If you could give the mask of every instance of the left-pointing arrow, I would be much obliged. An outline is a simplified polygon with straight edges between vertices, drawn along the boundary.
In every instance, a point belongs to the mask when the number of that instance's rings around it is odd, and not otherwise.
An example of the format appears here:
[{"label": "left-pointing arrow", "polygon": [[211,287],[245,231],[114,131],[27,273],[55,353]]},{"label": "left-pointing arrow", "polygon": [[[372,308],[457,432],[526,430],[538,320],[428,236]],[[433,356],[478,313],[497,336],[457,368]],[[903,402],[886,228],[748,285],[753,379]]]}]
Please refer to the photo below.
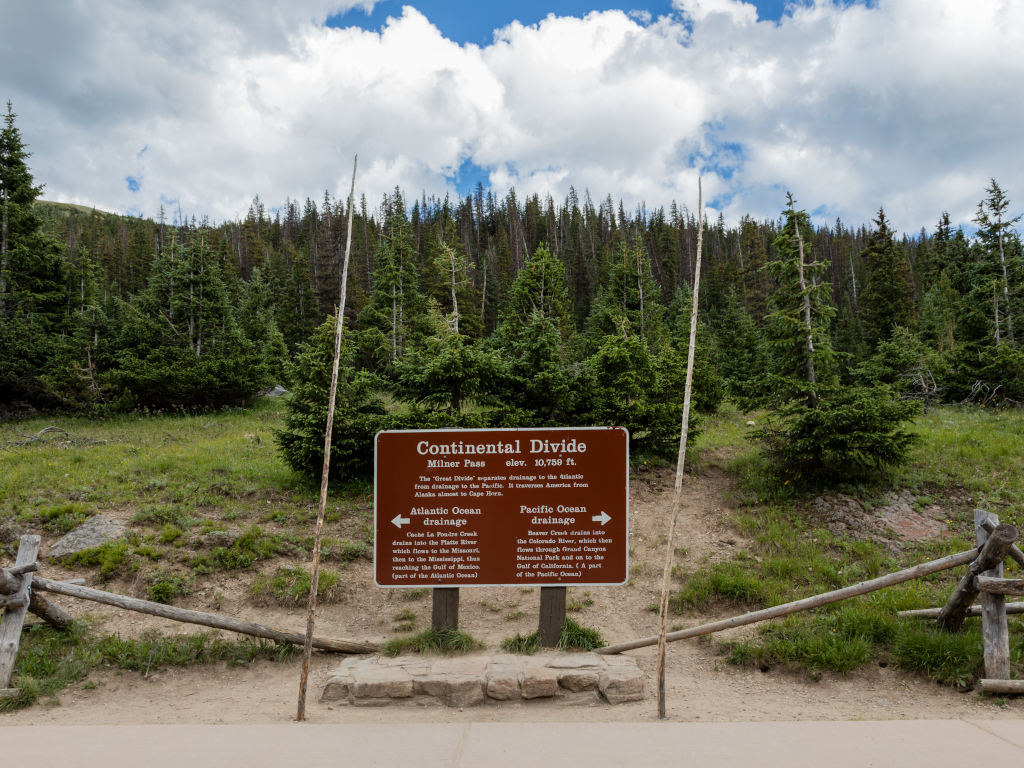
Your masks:
[{"label": "left-pointing arrow", "polygon": [[395,526],[401,528],[403,524],[409,524],[412,520],[409,518],[404,518],[398,513],[391,521]]}]

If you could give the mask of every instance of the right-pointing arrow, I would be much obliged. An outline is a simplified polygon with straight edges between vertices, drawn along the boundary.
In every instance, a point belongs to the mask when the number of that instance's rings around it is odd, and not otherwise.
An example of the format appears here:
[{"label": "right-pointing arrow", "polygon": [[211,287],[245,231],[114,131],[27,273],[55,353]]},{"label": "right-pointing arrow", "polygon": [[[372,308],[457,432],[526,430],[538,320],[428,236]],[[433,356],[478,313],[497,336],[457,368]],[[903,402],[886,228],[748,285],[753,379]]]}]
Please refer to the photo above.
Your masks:
[{"label": "right-pointing arrow", "polygon": [[600,515],[592,516],[592,521],[599,522],[603,527],[609,520],[613,519],[606,512],[602,510]]},{"label": "right-pointing arrow", "polygon": [[412,520],[409,518],[404,518],[398,513],[391,521],[395,526],[401,528],[403,524],[409,524]]}]

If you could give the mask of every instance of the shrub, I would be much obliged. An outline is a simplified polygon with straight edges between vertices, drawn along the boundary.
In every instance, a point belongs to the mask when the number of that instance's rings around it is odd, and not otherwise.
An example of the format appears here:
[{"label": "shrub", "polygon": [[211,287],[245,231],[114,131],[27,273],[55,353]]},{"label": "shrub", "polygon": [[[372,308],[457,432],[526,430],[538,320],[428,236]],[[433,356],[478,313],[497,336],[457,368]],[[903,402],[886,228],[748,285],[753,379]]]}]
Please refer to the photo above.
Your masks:
[{"label": "shrub", "polygon": [[[293,470],[318,479],[322,473],[334,340],[334,318],[320,325],[297,356],[294,390],[288,401],[284,428],[274,433],[281,457]],[[373,465],[373,437],[378,430],[390,428],[392,424],[378,391],[380,383],[376,377],[366,372],[358,372],[352,367],[353,351],[347,344],[342,351],[332,433],[330,476],[333,481],[353,480],[371,475]]]},{"label": "shrub", "polygon": [[919,411],[919,403],[894,400],[885,388],[847,387],[819,388],[817,401],[797,400],[784,407],[761,428],[752,433],[752,438],[762,442],[776,476],[805,485],[842,483],[862,480],[878,471],[904,463],[916,437],[901,426]]}]

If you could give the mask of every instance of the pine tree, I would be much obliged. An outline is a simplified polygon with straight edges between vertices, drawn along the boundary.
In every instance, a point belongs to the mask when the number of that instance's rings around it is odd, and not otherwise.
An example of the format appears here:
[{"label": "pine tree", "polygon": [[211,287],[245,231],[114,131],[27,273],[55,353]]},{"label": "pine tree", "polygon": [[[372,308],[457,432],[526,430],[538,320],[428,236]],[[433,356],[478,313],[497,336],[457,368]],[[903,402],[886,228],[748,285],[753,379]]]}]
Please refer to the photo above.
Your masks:
[{"label": "pine tree", "polygon": [[769,377],[763,380],[755,401],[762,406],[786,402],[796,398],[814,401],[817,396],[816,383],[834,383],[835,363],[829,336],[829,327],[834,308],[831,302],[830,286],[824,279],[826,264],[811,258],[809,245],[810,225],[806,211],[796,209],[793,196],[787,192],[787,207],[784,212],[785,224],[774,242],[777,257],[765,265],[777,286],[769,301],[770,311],[764,329]]},{"label": "pine tree", "polygon": [[[324,445],[334,344],[335,320],[333,316],[318,327],[307,342],[300,346],[295,364],[296,378],[292,392],[286,403],[287,413],[283,429],[275,434],[275,441],[284,460],[293,470],[318,479],[323,469]],[[373,438],[377,431],[397,426],[395,420],[389,416],[380,395],[381,383],[375,376],[354,366],[355,350],[347,333],[343,341],[333,426],[329,476],[335,482],[365,478],[373,472]]]},{"label": "pine tree", "polygon": [[751,381],[761,378],[764,373],[764,361],[759,337],[753,320],[743,307],[737,289],[734,287],[726,292],[722,306],[712,314],[711,322],[713,330],[715,357],[724,388],[735,397],[741,397],[748,393]]},{"label": "pine tree", "polygon": [[170,244],[154,263],[146,289],[129,304],[121,330],[114,366],[103,377],[122,394],[121,404],[158,408],[205,408],[246,403],[271,382],[272,374],[256,345],[242,331],[223,276],[222,265],[210,249],[207,230],[192,231],[186,244],[173,235]]},{"label": "pine tree", "polygon": [[3,127],[0,131],[0,362],[0,403],[26,401],[38,405],[53,405],[53,400],[39,374],[50,367],[57,335],[63,329],[65,317],[65,267],[57,242],[43,233],[33,206],[43,187],[35,185],[26,161],[30,157],[15,121],[12,104],[8,102]]},{"label": "pine tree", "polygon": [[497,394],[506,405],[521,412],[517,415],[505,413],[505,421],[514,421],[521,425],[552,425],[565,423],[572,408],[575,382],[571,370],[571,341],[573,337],[573,327],[565,267],[542,243],[527,261],[513,281],[500,323],[490,342],[505,363],[503,374],[499,379]]},{"label": "pine tree", "polygon": [[394,366],[407,349],[417,345],[429,330],[426,324],[425,299],[419,288],[419,273],[417,253],[413,240],[413,229],[406,215],[401,197],[396,193],[389,206],[388,217],[374,257],[373,287],[368,302],[357,319],[356,328],[359,334],[360,365],[374,371],[383,372]]},{"label": "pine tree", "polygon": [[630,246],[619,246],[602,279],[600,292],[593,305],[587,324],[586,339],[591,350],[601,345],[605,336],[626,333],[634,333],[642,337],[650,349],[659,349],[665,340],[664,307],[661,301],[661,291],[651,273],[650,263],[642,240],[637,237]]},{"label": "pine tree", "polygon": [[420,404],[440,407],[455,415],[461,414],[465,401],[492,391],[501,365],[496,355],[455,330],[452,323],[442,315],[436,303],[431,300],[427,308],[426,319],[432,331],[421,343],[410,349],[396,364],[398,392]]},{"label": "pine tree", "polygon": [[913,438],[900,425],[915,412],[916,404],[897,400],[883,387],[840,387],[836,379],[827,323],[834,309],[828,299],[830,285],[823,279],[823,263],[806,259],[804,232],[809,228],[805,211],[797,211],[792,196],[788,194],[785,225],[775,243],[779,258],[768,265],[780,286],[772,297],[773,311],[764,330],[769,344],[769,374],[760,384],[759,392],[745,403],[773,407],[774,412],[753,435],[763,443],[776,478],[787,484],[834,484],[867,476],[885,467],[904,461]]},{"label": "pine tree", "polygon": [[978,236],[994,264],[994,281],[993,318],[994,340],[998,347],[1005,339],[1011,346],[1015,345],[1013,304],[1011,300],[1013,289],[1010,278],[1010,265],[1011,257],[1007,252],[1007,240],[1015,239],[1013,225],[1020,221],[1021,215],[1011,218],[1006,218],[1009,200],[994,178],[987,190],[985,199],[980,202],[974,221],[979,225]]},{"label": "pine tree", "polygon": [[914,318],[913,295],[908,262],[904,249],[896,245],[883,209],[879,209],[875,223],[877,228],[871,235],[862,256],[867,269],[867,280],[863,291],[860,296],[861,319],[867,345],[873,350],[881,341],[888,339],[896,326],[911,327]]}]

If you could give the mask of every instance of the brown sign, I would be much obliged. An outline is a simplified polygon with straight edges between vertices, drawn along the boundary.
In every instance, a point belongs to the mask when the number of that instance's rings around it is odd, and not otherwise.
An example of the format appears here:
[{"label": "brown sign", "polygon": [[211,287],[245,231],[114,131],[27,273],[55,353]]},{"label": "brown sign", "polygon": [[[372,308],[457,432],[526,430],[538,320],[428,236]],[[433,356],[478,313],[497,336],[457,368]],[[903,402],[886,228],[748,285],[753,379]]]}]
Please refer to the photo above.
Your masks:
[{"label": "brown sign", "polygon": [[377,434],[375,452],[375,582],[386,587],[607,585],[626,583],[628,572],[628,434],[624,428],[551,428],[547,429],[386,431]]}]

